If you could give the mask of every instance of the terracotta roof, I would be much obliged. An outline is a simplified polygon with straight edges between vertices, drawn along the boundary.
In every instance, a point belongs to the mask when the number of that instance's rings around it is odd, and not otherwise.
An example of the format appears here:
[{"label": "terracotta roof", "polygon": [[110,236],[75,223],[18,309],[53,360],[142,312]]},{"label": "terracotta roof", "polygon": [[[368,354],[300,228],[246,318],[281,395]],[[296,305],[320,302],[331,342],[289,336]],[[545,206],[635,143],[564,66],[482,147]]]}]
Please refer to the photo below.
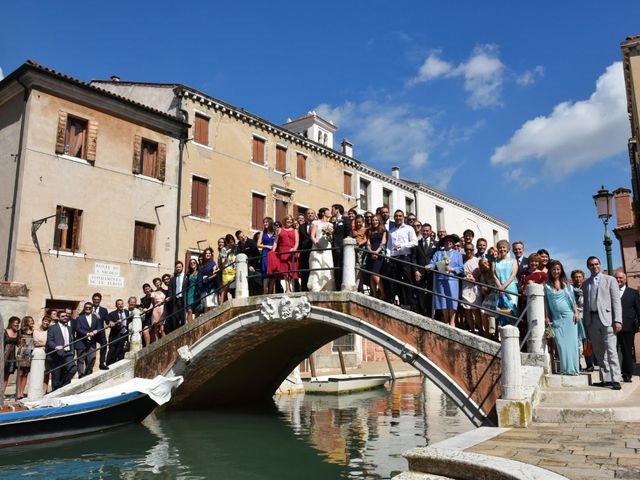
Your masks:
[{"label": "terracotta roof", "polygon": [[29,59],[17,69],[0,81],[0,88],[11,81],[16,77],[20,76],[28,69],[33,69],[58,78],[75,84],[83,88],[95,91],[118,100],[135,106],[141,109],[152,112],[165,118],[184,125],[189,125],[181,120],[160,110],[150,107],[147,105],[131,100],[123,96],[115,94],[102,88],[91,85],[88,83],[71,76],[42,65],[34,60]]}]

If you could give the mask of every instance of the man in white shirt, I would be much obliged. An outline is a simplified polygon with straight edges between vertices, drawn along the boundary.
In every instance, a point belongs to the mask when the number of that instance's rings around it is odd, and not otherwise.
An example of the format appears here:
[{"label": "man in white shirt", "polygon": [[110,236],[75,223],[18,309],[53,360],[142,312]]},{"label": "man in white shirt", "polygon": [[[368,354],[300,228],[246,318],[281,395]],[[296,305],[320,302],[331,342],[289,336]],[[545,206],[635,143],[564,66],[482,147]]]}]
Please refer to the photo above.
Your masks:
[{"label": "man in white shirt", "polygon": [[411,260],[412,250],[419,243],[414,230],[411,226],[404,224],[404,213],[401,209],[394,212],[395,228],[388,234],[387,245],[387,252],[391,258],[392,276],[397,282],[392,282],[392,293],[391,300],[398,294],[400,305],[404,308],[415,310],[415,303],[413,293],[413,289],[404,283],[413,285]]}]

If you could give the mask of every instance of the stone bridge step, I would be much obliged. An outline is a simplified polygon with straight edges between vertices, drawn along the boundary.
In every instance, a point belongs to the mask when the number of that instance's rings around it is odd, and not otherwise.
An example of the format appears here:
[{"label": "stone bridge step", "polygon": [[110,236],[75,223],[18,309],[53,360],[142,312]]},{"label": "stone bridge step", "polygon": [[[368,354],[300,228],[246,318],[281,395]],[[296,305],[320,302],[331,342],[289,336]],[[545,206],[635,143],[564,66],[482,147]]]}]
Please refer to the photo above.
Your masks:
[{"label": "stone bridge step", "polygon": [[573,407],[580,406],[590,407],[596,405],[611,405],[611,402],[622,402],[632,394],[639,387],[640,383],[637,381],[633,383],[622,383],[622,390],[618,391],[614,391],[607,388],[598,387],[590,385],[584,386],[552,388],[546,387],[541,390],[540,397],[543,406],[569,406]]},{"label": "stone bridge step", "polygon": [[546,386],[551,388],[572,387],[588,386],[595,382],[599,381],[598,379],[598,372],[594,372],[588,373],[584,372],[579,375],[563,375],[553,374],[545,376],[545,380]]}]

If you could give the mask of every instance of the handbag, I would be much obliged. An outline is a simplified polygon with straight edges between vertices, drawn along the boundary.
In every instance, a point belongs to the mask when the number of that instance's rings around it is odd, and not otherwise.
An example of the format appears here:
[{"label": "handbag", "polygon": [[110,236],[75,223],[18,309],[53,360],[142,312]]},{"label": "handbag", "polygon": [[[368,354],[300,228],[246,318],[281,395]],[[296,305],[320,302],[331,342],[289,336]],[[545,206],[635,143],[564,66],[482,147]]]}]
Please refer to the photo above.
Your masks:
[{"label": "handbag", "polygon": [[586,357],[593,355],[593,350],[592,343],[590,340],[586,340],[585,345],[583,351],[583,356]]}]

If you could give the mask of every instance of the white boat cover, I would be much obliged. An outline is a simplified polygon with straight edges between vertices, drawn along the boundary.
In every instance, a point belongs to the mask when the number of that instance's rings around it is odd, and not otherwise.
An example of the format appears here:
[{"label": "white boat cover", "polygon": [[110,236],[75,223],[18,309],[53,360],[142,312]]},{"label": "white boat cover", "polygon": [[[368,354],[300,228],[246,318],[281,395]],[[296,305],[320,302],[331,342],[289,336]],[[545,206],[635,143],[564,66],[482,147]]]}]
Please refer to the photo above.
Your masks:
[{"label": "white boat cover", "polygon": [[146,394],[159,405],[163,405],[169,401],[174,390],[183,383],[183,376],[167,377],[159,375],[153,379],[135,378],[115,386],[99,390],[84,392],[79,394],[56,398],[44,398],[41,400],[22,403],[31,409],[37,408],[58,407],[97,401],[115,397],[125,394],[136,392],[140,392]]}]

